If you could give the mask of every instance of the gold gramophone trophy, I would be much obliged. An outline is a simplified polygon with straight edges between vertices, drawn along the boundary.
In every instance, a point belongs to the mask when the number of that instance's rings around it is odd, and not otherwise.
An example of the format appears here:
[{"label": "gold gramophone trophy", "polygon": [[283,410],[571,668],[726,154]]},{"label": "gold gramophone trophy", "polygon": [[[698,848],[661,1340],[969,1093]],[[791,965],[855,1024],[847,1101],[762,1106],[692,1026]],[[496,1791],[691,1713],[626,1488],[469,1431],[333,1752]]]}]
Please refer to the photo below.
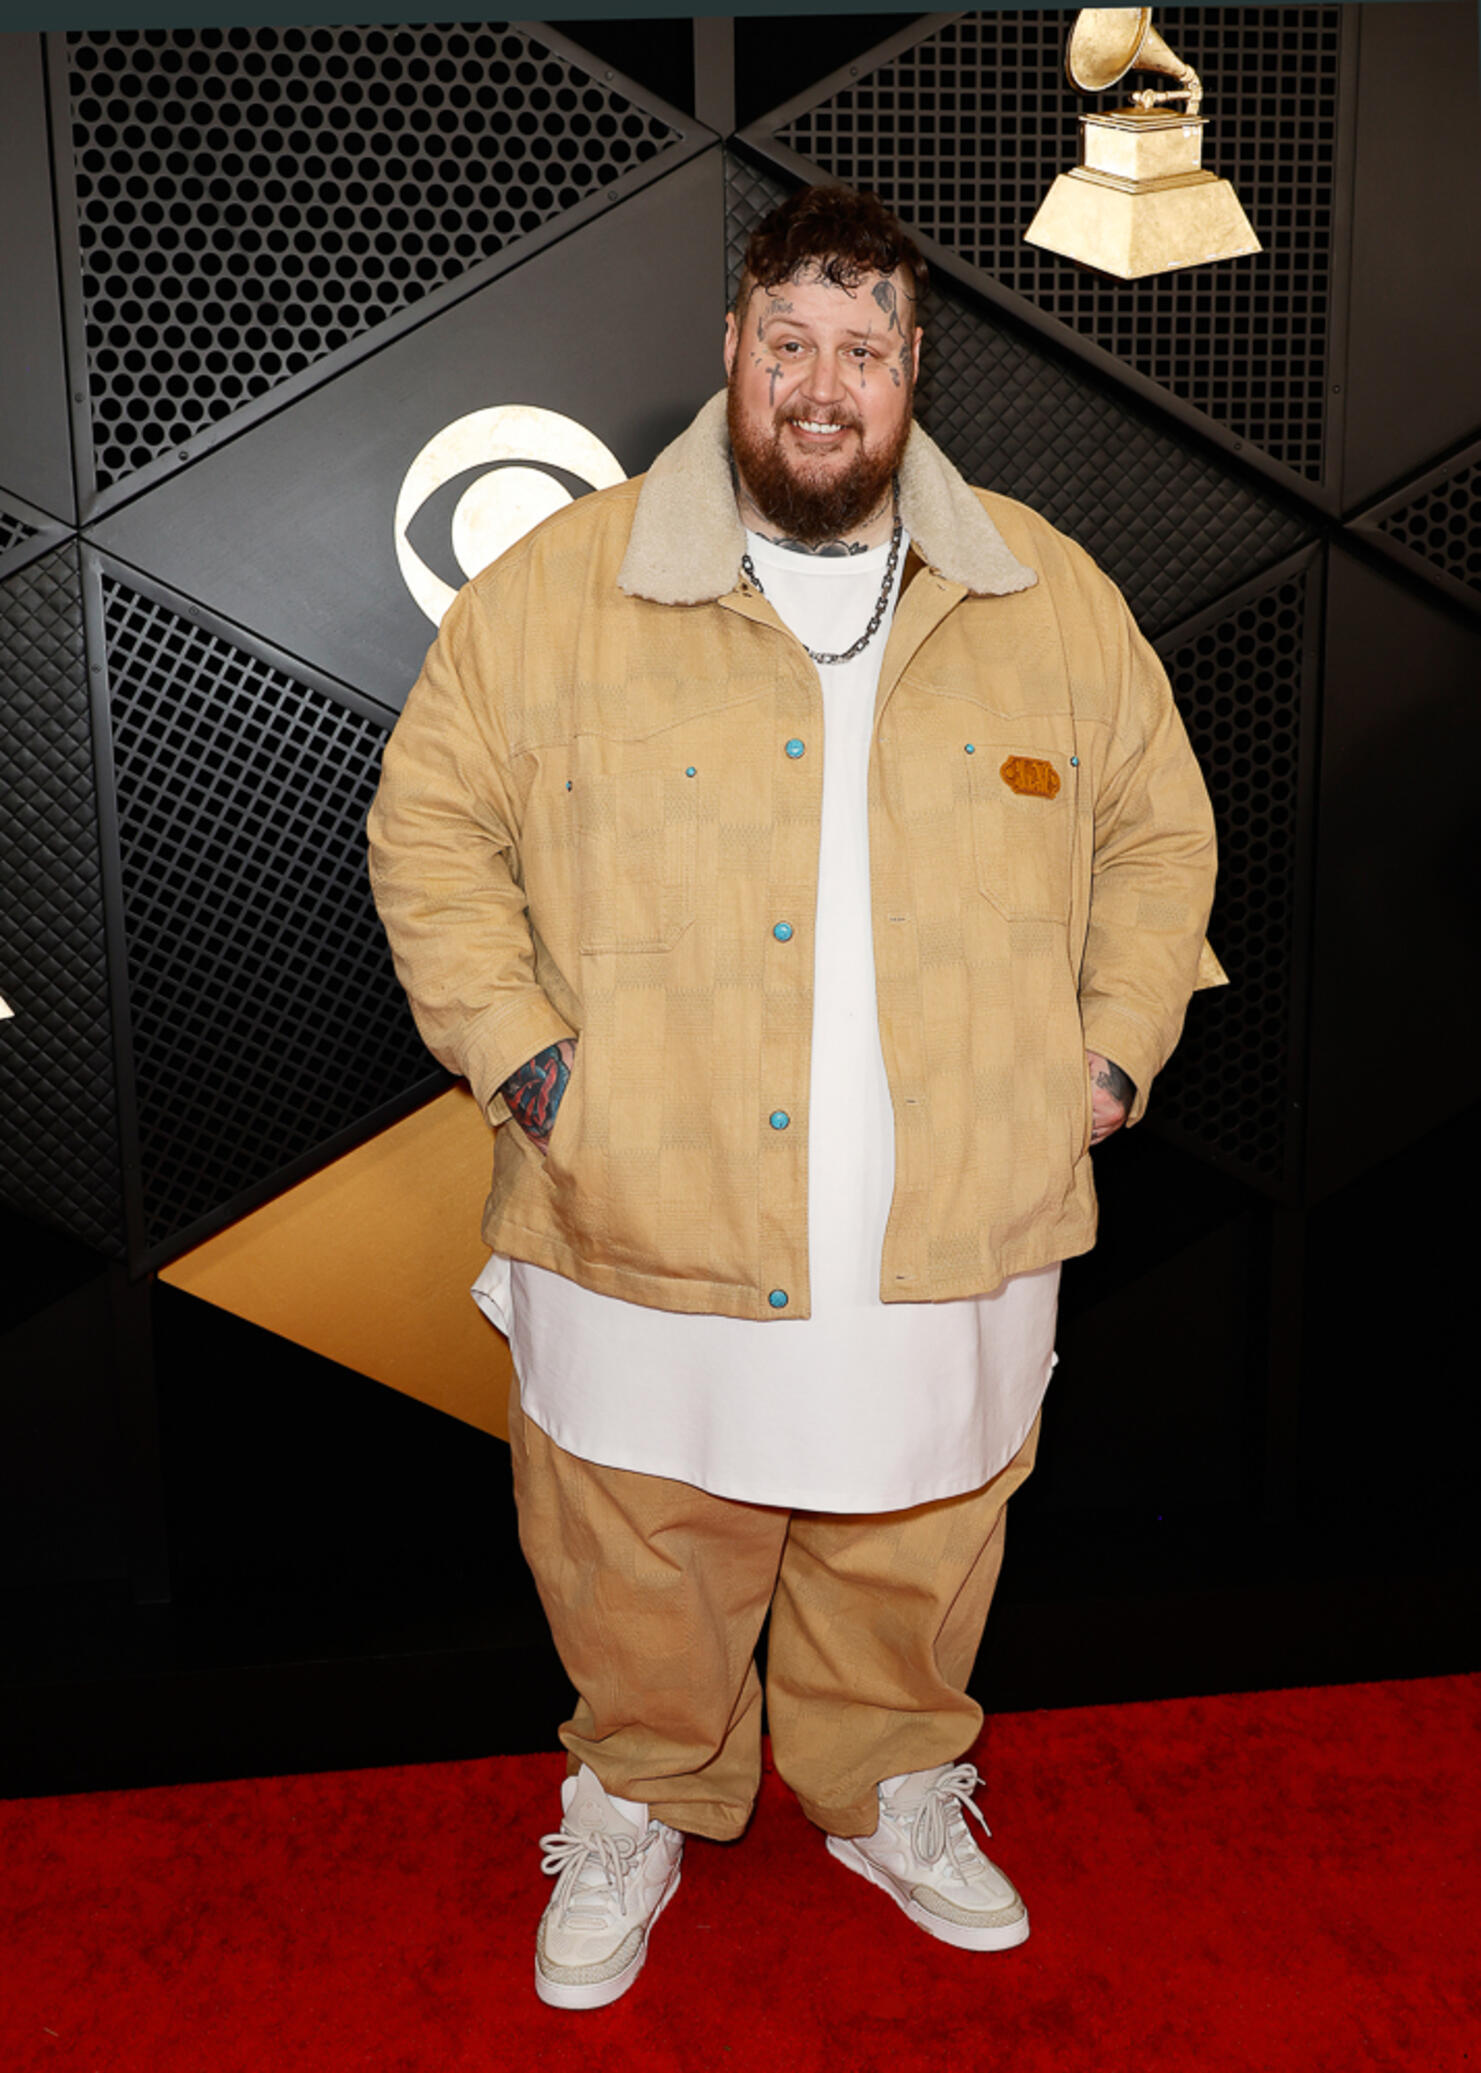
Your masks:
[{"label": "gold gramophone trophy", "polygon": [[[1057,178],[1025,235],[1027,241],[1118,278],[1131,279],[1258,252],[1262,249],[1229,182],[1202,167],[1202,88],[1196,73],[1170,50],[1150,24],[1151,8],[1084,9],[1077,17],[1066,48],[1066,72],[1072,84],[1086,94],[1104,92],[1133,68],[1169,74],[1179,83],[1171,90],[1134,92],[1127,107],[1080,117],[1082,163]],[[1185,112],[1165,110],[1163,104],[1182,100]]]}]

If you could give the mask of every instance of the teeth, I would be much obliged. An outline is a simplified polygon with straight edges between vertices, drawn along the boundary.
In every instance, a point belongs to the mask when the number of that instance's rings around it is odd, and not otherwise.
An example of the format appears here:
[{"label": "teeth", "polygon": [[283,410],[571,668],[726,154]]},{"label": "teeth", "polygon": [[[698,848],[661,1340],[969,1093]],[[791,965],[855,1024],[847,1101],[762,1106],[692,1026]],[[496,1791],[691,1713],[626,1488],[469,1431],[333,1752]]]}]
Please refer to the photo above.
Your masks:
[{"label": "teeth", "polygon": [[834,423],[826,423],[814,421],[796,420],[799,429],[820,433],[827,433],[844,429],[842,425]]}]

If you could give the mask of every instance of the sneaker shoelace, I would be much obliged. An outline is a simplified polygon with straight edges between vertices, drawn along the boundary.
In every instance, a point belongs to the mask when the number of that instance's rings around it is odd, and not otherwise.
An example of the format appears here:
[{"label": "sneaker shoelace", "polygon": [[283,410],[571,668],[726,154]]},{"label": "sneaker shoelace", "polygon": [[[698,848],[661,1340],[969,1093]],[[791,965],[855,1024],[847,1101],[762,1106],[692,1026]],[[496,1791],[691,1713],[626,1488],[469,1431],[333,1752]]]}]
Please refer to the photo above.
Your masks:
[{"label": "sneaker shoelace", "polygon": [[552,1899],[562,1922],[570,1927],[598,1929],[607,1926],[609,1901],[614,1897],[620,1913],[624,1907],[626,1884],[640,1855],[644,1854],[657,1831],[651,1828],[641,1839],[598,1831],[576,1834],[563,1830],[541,1836],[542,1871],[560,1876]]},{"label": "sneaker shoelace", "polygon": [[942,1773],[914,1814],[912,1842],[916,1855],[926,1864],[936,1864],[945,1854],[949,1871],[964,1881],[970,1880],[981,1867],[982,1855],[963,1817],[966,1812],[975,1818],[986,1835],[991,1835],[987,1823],[971,1796],[982,1780],[975,1766],[965,1762]]}]

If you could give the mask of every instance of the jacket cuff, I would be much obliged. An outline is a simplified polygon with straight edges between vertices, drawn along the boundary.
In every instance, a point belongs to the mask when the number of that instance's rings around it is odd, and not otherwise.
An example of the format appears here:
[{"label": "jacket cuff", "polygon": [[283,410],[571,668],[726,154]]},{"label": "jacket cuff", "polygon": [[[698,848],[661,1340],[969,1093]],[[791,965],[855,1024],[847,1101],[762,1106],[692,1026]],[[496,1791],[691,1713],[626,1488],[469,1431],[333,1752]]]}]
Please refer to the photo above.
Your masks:
[{"label": "jacket cuff", "polygon": [[471,1031],[464,1048],[464,1068],[472,1093],[491,1124],[496,1126],[509,1118],[510,1109],[500,1090],[510,1075],[537,1053],[565,1039],[575,1039],[578,1033],[559,1015],[543,993],[536,991],[480,1018]]},{"label": "jacket cuff", "polygon": [[1150,1087],[1160,1066],[1161,1060],[1153,1032],[1139,1019],[1106,1004],[1089,1003],[1081,1007],[1085,1049],[1098,1053],[1119,1067],[1134,1082],[1136,1093],[1126,1119],[1127,1128],[1139,1121],[1145,1111]]}]

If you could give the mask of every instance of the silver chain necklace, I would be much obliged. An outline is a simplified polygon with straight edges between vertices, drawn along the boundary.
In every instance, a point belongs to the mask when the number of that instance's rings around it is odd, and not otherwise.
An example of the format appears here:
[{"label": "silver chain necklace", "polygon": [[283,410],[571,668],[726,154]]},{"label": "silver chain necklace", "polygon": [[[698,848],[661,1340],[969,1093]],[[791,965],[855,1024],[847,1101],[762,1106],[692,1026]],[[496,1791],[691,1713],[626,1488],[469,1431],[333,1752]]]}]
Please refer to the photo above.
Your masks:
[{"label": "silver chain necklace", "polygon": [[[898,562],[903,530],[899,507],[898,482],[894,491],[894,515],[889,554],[880,593],[865,631],[846,652],[835,654],[818,652],[804,646],[805,651],[817,665],[836,665],[851,661],[864,650],[877,632],[884,618]],[[765,590],[749,553],[744,551],[740,562],[742,570],[759,594],[765,596]]]}]

